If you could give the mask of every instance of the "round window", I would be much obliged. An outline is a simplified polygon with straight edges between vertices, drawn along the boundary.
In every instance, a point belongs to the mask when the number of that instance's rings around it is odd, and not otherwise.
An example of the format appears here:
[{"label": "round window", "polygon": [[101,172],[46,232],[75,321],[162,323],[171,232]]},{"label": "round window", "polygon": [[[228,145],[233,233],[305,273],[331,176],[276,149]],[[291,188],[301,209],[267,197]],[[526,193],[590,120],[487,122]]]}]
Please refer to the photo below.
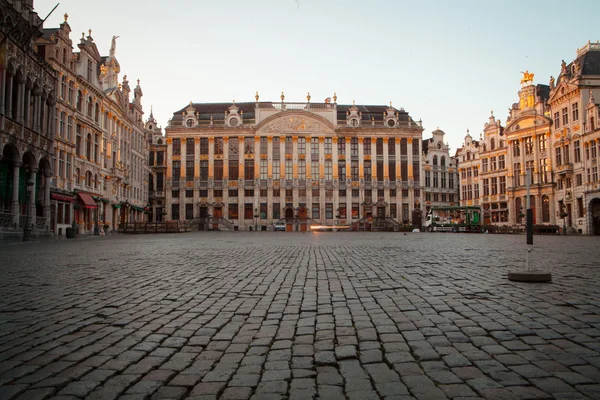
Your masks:
[{"label": "round window", "polygon": [[358,126],[359,122],[356,118],[352,118],[354,119],[351,119],[351,126],[356,127]]},{"label": "round window", "polygon": [[389,119],[387,122],[388,126],[390,127],[394,127],[396,123],[396,121],[392,119]]},{"label": "round window", "polygon": [[237,118],[233,117],[229,119],[229,125],[232,126],[237,126],[239,121],[238,120]]},{"label": "round window", "polygon": [[188,127],[192,127],[194,123],[194,121],[191,117],[190,119],[187,119],[186,124]]}]

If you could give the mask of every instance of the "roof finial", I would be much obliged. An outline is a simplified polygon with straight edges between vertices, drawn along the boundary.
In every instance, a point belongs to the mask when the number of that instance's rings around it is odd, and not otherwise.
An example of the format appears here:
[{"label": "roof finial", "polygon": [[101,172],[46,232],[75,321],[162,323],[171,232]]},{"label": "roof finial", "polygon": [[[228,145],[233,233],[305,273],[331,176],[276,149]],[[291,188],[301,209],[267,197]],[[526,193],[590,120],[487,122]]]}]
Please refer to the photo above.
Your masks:
[{"label": "roof finial", "polygon": [[65,13],[64,16],[64,21],[67,22],[68,18],[69,17],[67,13]]},{"label": "roof finial", "polygon": [[285,96],[283,90],[280,97],[282,102],[284,102]]},{"label": "roof finial", "polygon": [[233,99],[232,102],[233,105],[235,105],[235,99]]},{"label": "roof finial", "polygon": [[309,91],[307,94],[307,98],[306,96],[307,99],[307,102],[310,102],[311,96]]},{"label": "roof finial", "polygon": [[138,77],[137,82],[138,87],[140,84],[140,80]]},{"label": "roof finial", "polygon": [[333,99],[334,103],[337,103],[337,94],[335,91],[334,94]]},{"label": "roof finial", "polygon": [[190,99],[189,106],[192,106],[193,104],[193,103]]},{"label": "roof finial", "polygon": [[495,116],[494,115],[494,114],[493,110],[489,111],[491,112],[491,117]]},{"label": "roof finial", "polygon": [[353,107],[355,104],[355,100],[353,100]]},{"label": "roof finial", "polygon": [[389,102],[390,105],[390,109],[392,106],[392,101],[390,101],[390,104]]},{"label": "roof finial", "polygon": [[260,101],[259,100],[259,96],[258,91],[256,91],[255,98],[256,102]]},{"label": "roof finial", "polygon": [[89,34],[90,39],[91,38],[92,30],[90,29],[88,30]]},{"label": "roof finial", "polygon": [[150,118],[153,118],[153,105],[151,105]]}]

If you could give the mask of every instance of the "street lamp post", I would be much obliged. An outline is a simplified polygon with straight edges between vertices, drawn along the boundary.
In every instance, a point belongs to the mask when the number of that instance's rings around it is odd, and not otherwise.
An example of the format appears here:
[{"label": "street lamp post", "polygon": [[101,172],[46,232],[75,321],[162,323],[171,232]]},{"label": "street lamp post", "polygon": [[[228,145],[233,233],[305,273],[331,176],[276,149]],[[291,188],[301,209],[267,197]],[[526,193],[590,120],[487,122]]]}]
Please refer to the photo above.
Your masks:
[{"label": "street lamp post", "polygon": [[256,232],[257,230],[257,224],[259,215],[258,212],[258,208],[255,208],[254,211],[255,225],[254,229],[255,229]]},{"label": "street lamp post", "polygon": [[567,235],[566,226],[566,218],[568,215],[568,213],[566,211],[566,206],[564,202],[562,203],[560,203],[560,215],[559,215],[563,220],[563,235],[565,236]]},{"label": "street lamp post", "polygon": [[31,241],[31,236],[30,215],[30,209],[29,202],[33,194],[31,193],[34,183],[30,178],[26,183],[26,196],[25,200],[26,208],[26,218],[24,223],[23,234],[23,241]]}]

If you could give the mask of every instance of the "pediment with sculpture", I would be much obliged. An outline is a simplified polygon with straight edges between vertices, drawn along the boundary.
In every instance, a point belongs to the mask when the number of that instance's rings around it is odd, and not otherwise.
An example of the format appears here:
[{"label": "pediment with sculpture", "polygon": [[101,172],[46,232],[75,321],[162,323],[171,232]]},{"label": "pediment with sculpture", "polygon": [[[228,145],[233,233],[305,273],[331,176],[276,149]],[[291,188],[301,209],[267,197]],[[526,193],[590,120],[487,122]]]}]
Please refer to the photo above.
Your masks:
[{"label": "pediment with sculpture", "polygon": [[333,134],[335,130],[332,124],[324,118],[309,112],[302,112],[295,111],[291,112],[285,112],[279,113],[268,118],[261,122],[257,128],[257,134],[295,134],[310,133]]}]

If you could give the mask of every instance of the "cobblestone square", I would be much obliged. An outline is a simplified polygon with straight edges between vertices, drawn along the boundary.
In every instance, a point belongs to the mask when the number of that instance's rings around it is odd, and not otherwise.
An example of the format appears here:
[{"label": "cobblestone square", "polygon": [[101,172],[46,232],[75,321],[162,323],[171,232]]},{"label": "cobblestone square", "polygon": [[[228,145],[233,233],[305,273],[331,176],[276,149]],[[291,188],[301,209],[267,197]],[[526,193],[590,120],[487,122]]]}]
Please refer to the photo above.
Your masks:
[{"label": "cobblestone square", "polygon": [[465,399],[600,398],[600,244],[595,237],[535,236],[534,267],[552,271],[553,282],[548,284],[509,283],[507,272],[525,268],[525,235],[495,235],[366,233],[200,232],[187,234],[94,237],[83,239],[0,245],[0,399],[184,399],[411,399]]}]

